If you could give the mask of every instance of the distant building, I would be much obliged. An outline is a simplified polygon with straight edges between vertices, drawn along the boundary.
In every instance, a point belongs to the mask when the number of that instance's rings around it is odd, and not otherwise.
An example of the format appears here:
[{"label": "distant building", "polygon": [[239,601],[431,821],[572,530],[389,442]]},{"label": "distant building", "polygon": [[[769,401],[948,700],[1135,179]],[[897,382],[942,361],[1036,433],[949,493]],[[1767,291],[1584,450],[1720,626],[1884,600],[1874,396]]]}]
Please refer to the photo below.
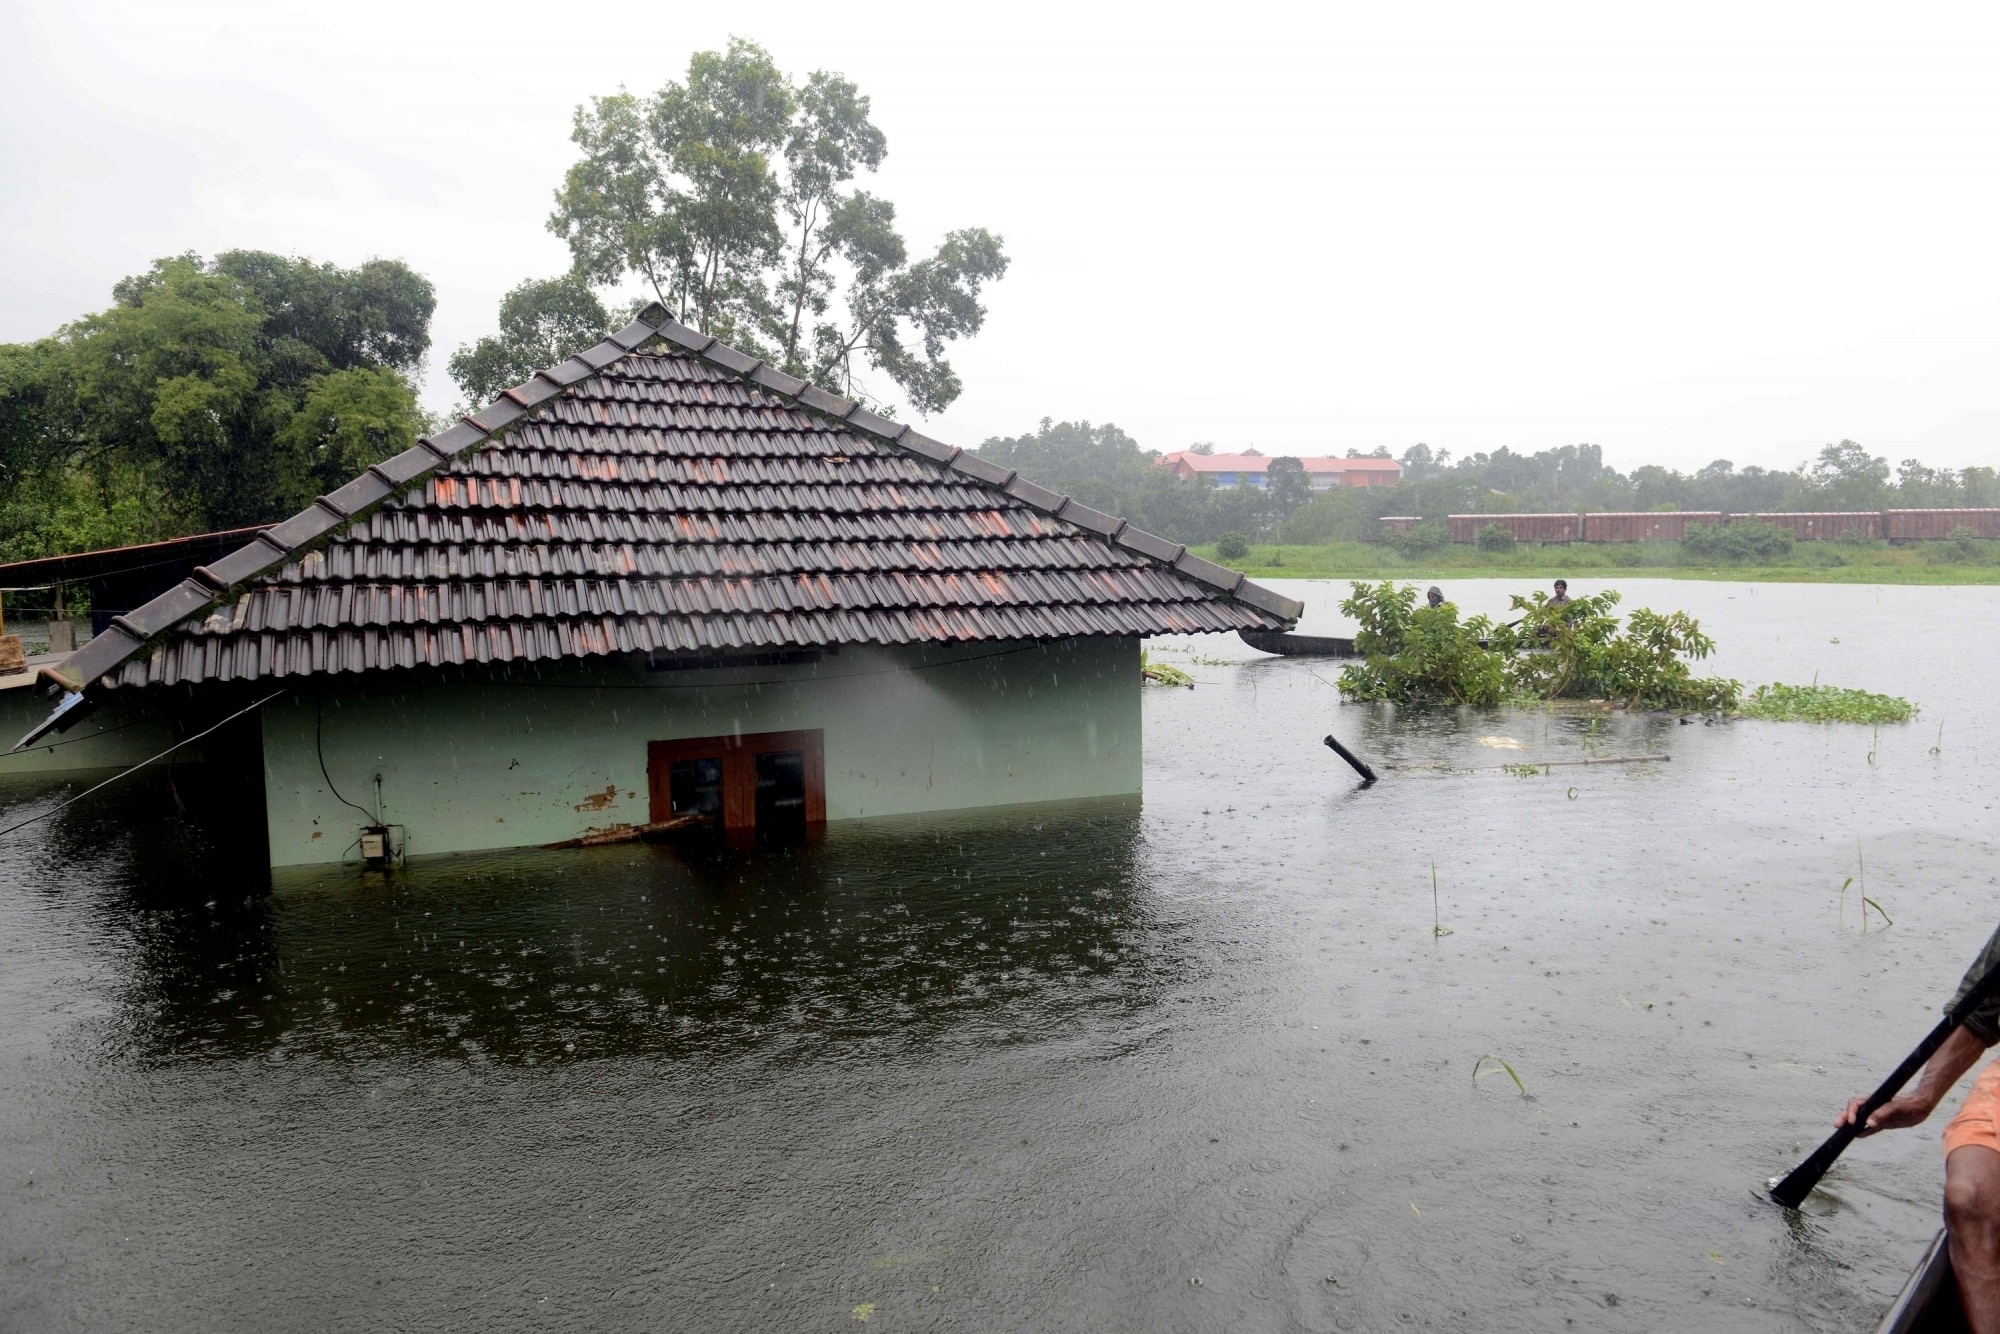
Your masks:
[{"label": "distant building", "polygon": [[[1236,454],[1201,454],[1186,450],[1165,454],[1157,462],[1183,478],[1208,477],[1218,488],[1227,489],[1241,486],[1264,487],[1266,471],[1275,458],[1253,449]],[[1340,487],[1394,486],[1400,480],[1401,466],[1393,460],[1384,458],[1299,457],[1312,490],[1318,492]]]}]

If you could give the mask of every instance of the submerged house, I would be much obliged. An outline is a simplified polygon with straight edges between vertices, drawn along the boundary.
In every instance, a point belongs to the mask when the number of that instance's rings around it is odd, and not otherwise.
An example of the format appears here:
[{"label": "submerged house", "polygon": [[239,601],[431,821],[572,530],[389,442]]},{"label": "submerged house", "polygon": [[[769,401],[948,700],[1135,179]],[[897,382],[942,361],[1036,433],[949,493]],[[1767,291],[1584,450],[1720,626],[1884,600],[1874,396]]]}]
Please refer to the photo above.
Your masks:
[{"label": "submerged house", "polygon": [[1148,635],[1290,628],[1302,606],[1172,544],[794,378],[675,322],[655,305],[630,326],[203,566],[40,673],[69,720],[99,708],[212,720],[240,711],[257,726],[245,750],[261,767],[270,863],[276,866],[543,844],[692,815],[734,831],[871,816],[1135,793],[1140,789],[1139,639]]}]

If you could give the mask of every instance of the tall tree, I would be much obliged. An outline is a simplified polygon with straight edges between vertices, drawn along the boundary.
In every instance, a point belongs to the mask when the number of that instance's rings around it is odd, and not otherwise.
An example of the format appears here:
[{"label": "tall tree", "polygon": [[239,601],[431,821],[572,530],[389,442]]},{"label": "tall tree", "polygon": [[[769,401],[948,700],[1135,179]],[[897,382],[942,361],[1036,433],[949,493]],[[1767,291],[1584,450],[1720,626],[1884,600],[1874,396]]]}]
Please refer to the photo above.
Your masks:
[{"label": "tall tree", "polygon": [[1831,509],[1850,510],[1878,506],[1886,501],[1891,469],[1886,458],[1871,455],[1865,447],[1851,439],[1823,447],[1804,477],[1807,488]]},{"label": "tall tree", "polygon": [[789,222],[787,267],[778,288],[789,309],[782,345],[787,364],[798,364],[812,335],[811,323],[827,313],[837,277],[830,264],[837,254],[854,262],[866,255],[865,216],[875,203],[866,195],[845,195],[841,189],[861,170],[876,171],[886,155],[886,137],[869,119],[871,103],[850,80],[817,70],[800,91],[797,112],[783,151],[789,176],[780,199]]},{"label": "tall tree", "polygon": [[500,333],[459,348],[448,361],[449,372],[473,403],[489,402],[507,388],[524,382],[539,370],[556,365],[601,340],[610,327],[610,315],[584,278],[573,273],[550,280],[526,280],[503,297],[499,312]]},{"label": "tall tree", "polygon": [[979,227],[949,232],[933,254],[914,261],[896,227],[893,204],[852,186],[859,173],[876,171],[886,155],[886,138],[872,122],[870,102],[847,78],[820,70],[795,86],[760,46],[733,38],[726,51],[694,55],[684,82],[669,82],[650,99],[622,91],[577,108],[571,137],[581,153],[566,175],[548,226],[569,244],[577,276],[607,286],[636,278],[683,321],[841,394],[882,401],[862,387],[864,373],[877,370],[918,412],[938,412],[958,396],[962,385],[944,355],[951,343],[977,334],[984,320],[983,288],[1003,276],[1008,264],[1000,238]]},{"label": "tall tree", "polygon": [[1295,511],[1312,499],[1311,485],[1302,462],[1298,458],[1286,456],[1273,459],[1266,469],[1265,484],[1271,505],[1280,519],[1289,519]]}]

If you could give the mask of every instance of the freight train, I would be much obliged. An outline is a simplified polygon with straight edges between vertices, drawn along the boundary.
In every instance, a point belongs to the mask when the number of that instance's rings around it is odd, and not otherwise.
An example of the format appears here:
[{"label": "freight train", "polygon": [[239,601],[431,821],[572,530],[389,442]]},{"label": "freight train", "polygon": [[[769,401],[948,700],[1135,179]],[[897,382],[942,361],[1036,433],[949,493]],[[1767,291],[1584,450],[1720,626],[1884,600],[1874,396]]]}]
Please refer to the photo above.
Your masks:
[{"label": "freight train", "polygon": [[[1888,540],[1893,543],[1947,539],[1962,528],[1981,538],[2000,538],[2000,508],[1886,510],[1871,512],[1771,512],[1748,514],[1680,511],[1589,513],[1449,515],[1446,521],[1452,543],[1473,543],[1480,529],[1496,524],[1520,542],[1546,544],[1681,541],[1691,525],[1717,526],[1755,520],[1788,530],[1796,540],[1827,540],[1845,537]],[[1385,538],[1413,529],[1424,520],[1415,516],[1386,516],[1380,519],[1380,535]]]}]

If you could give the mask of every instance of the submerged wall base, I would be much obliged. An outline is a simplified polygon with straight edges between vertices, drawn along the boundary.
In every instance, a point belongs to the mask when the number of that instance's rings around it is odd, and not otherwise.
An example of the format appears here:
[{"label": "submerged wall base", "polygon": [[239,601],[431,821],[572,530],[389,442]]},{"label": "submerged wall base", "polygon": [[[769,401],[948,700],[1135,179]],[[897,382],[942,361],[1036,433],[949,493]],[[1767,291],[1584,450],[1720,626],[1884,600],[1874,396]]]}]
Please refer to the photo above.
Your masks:
[{"label": "submerged wall base", "polygon": [[319,678],[263,710],[265,781],[272,866],[352,860],[360,828],[376,819],[402,826],[405,856],[540,845],[649,819],[647,743],[652,740],[816,728],[824,731],[827,817],[836,820],[1139,793],[1141,778],[1140,675],[1136,639],[1083,639],[1046,644],[971,644],[946,647],[849,647],[810,663],[650,671],[641,659],[618,659],[470,673]]}]

